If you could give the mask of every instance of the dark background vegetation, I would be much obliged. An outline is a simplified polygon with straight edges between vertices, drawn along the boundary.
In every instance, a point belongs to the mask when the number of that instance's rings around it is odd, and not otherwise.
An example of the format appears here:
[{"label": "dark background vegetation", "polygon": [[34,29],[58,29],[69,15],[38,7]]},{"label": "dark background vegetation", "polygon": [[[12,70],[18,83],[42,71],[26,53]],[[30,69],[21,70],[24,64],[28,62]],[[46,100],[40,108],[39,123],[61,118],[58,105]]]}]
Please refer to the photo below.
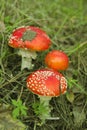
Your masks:
[{"label": "dark background vegetation", "polygon": [[[28,125],[28,130],[87,130],[87,1],[85,0],[13,0],[1,0],[0,3],[0,105],[5,104],[12,105],[11,101],[12,99],[16,100],[20,97],[22,101],[28,109],[27,115],[19,118],[22,122]],[[31,93],[26,87],[26,79],[29,74],[34,71],[40,68],[45,68],[44,59],[46,53],[54,49],[63,50],[69,57],[69,67],[67,70],[62,72],[67,79],[68,84],[68,88],[67,93],[59,97],[51,99],[50,105],[54,108],[51,113],[55,118],[56,116],[61,118],[58,120],[47,120],[43,126],[38,125],[39,119],[35,114],[32,107],[32,103],[38,100],[37,96]],[[32,25],[37,26],[41,28],[47,32],[52,41],[52,45],[48,51],[38,53],[38,58],[34,61],[35,67],[31,70],[26,70],[20,71],[21,65],[21,57],[17,55],[15,49],[8,47],[8,40],[9,36],[14,29],[24,25]]]}]

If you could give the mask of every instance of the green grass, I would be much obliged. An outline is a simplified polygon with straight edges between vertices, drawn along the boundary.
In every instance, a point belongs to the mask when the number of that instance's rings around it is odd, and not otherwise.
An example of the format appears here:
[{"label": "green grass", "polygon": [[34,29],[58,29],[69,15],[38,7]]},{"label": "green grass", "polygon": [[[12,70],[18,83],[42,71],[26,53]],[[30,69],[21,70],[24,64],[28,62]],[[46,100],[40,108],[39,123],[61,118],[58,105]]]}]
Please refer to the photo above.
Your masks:
[{"label": "green grass", "polygon": [[[87,73],[87,0],[60,0],[62,1],[56,0],[13,0],[15,1],[10,0],[4,1],[6,0],[1,0],[0,3],[0,104],[4,103],[9,105],[13,108],[11,100],[16,100],[16,101],[20,98],[25,105],[28,109],[27,116],[22,117],[18,118],[28,126],[28,130],[87,130]],[[63,50],[69,57],[69,68],[65,71],[61,72],[66,76],[68,83],[68,90],[66,94],[60,97],[53,98],[50,103],[53,108],[52,112],[52,116],[58,116],[61,118],[58,120],[47,120],[45,124],[42,126],[39,125],[40,121],[33,111],[32,104],[33,103],[38,100],[36,95],[32,94],[31,92],[27,90],[26,85],[26,79],[29,74],[37,69],[45,67],[44,60],[43,60],[47,52],[54,49]],[[52,44],[49,50],[44,52],[40,52],[40,57],[38,52],[38,58],[34,62],[35,66],[32,70],[28,71],[26,70],[20,71],[21,63],[21,57],[16,54],[16,51],[8,46],[8,40],[10,33],[11,35],[12,30],[23,25],[32,25],[37,26],[41,28],[47,32],[52,41]],[[66,95],[71,91],[73,95],[73,101],[69,100]],[[69,95],[69,98],[72,98],[71,95]]]}]

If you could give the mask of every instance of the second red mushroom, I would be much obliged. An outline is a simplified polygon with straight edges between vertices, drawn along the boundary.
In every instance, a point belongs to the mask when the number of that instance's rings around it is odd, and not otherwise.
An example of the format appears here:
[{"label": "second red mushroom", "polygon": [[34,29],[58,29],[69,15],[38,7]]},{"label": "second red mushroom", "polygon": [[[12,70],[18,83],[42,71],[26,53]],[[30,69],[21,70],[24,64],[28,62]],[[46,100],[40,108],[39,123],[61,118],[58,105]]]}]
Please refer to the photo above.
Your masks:
[{"label": "second red mushroom", "polygon": [[54,50],[50,52],[46,55],[45,59],[45,63],[49,68],[54,69],[59,71],[60,70],[66,70],[67,69],[69,64],[69,60],[67,54],[66,54],[62,51],[56,50]]},{"label": "second red mushroom", "polygon": [[25,68],[32,69],[33,65],[32,64],[32,59],[36,59],[37,53],[36,55],[36,51],[43,51],[49,48],[50,44],[51,44],[51,40],[50,39],[47,35],[46,32],[41,29],[37,27],[31,26],[25,26],[18,28],[13,31],[9,39],[9,41],[8,45],[14,48],[20,49],[19,50],[18,54],[22,56],[22,61],[21,70],[23,70]]},{"label": "second red mushroom", "polygon": [[54,97],[60,96],[60,95],[65,93],[67,89],[67,82],[64,76],[60,73],[54,70],[48,69],[40,69],[42,70],[38,70],[29,75],[27,79],[27,87],[30,91],[39,96],[40,100],[40,103],[46,107],[47,107],[48,113],[47,111],[47,115],[46,113],[41,113],[40,118],[42,119],[40,120],[46,121],[44,120],[50,118],[50,114],[51,110],[49,106],[49,102],[53,96]]}]

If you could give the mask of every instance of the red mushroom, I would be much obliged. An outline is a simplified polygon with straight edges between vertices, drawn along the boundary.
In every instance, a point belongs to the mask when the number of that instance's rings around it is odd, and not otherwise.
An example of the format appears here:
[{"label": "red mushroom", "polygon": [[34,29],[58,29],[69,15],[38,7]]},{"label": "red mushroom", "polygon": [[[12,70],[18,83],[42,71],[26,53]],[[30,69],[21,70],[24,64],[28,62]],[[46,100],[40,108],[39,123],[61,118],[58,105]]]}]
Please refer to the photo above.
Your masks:
[{"label": "red mushroom", "polygon": [[45,63],[49,68],[57,70],[64,70],[68,68],[69,62],[68,56],[63,52],[58,50],[54,50],[50,52],[46,55],[45,59]]},{"label": "red mushroom", "polygon": [[21,70],[23,70],[25,68],[31,69],[32,67],[32,59],[36,59],[36,55],[37,56],[35,51],[42,51],[48,49],[51,43],[51,40],[50,39],[44,31],[37,27],[29,26],[26,26],[18,28],[17,29],[13,31],[9,39],[9,41],[8,45],[14,48],[18,48],[19,50],[18,55],[19,53],[22,57],[22,63]]},{"label": "red mushroom", "polygon": [[60,95],[65,93],[67,88],[67,82],[64,76],[60,73],[54,70],[46,69],[40,69],[42,70],[38,70],[29,75],[27,79],[27,88],[35,94],[37,94],[40,98],[40,103],[42,103],[45,107],[49,108],[49,110],[46,116],[46,114],[44,115],[43,113],[42,116],[40,118],[45,121],[45,117],[47,119],[49,117],[50,113],[49,102],[52,97],[55,97],[60,96]]}]

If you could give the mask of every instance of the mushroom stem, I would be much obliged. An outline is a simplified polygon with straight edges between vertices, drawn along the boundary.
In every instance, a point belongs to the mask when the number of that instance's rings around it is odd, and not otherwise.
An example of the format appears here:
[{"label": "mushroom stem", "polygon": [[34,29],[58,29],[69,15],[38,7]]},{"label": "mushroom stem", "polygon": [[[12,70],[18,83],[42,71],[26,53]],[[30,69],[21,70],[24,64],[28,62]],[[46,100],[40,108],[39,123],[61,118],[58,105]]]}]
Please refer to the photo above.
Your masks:
[{"label": "mushroom stem", "polygon": [[48,96],[39,96],[40,100],[40,103],[44,103],[45,106],[49,106],[49,101],[50,101],[52,97]]},{"label": "mushroom stem", "polygon": [[27,50],[28,49],[23,50],[25,49],[20,49],[18,52],[19,56],[20,54],[22,58],[21,70],[26,69],[24,68],[31,69],[34,67],[34,64],[32,64],[32,59],[36,59],[37,55],[35,51]]},{"label": "mushroom stem", "polygon": [[52,109],[49,104],[49,100],[50,101],[52,97],[43,96],[39,96],[40,100],[40,105],[42,106],[43,110],[41,114],[39,116],[40,120],[41,118],[42,124],[45,123],[45,120],[51,118],[51,117],[50,113]]}]

